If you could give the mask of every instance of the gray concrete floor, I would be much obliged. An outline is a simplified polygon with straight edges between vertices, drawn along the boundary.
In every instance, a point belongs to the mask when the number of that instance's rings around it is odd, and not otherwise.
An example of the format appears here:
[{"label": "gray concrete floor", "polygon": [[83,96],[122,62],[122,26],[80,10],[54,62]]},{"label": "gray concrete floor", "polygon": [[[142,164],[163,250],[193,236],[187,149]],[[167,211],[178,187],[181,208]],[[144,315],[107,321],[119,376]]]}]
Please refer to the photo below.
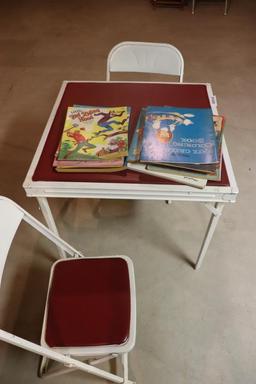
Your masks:
[{"label": "gray concrete floor", "polygon": [[[255,199],[256,182],[255,151],[256,144],[255,125],[256,77],[255,25],[256,5],[254,0],[232,1],[228,16],[223,16],[224,4],[220,2],[199,2],[195,16],[191,16],[191,4],[182,10],[170,8],[153,9],[148,0],[120,1],[115,0],[103,1],[83,0],[65,1],[45,0],[40,2],[28,0],[3,0],[0,5],[0,168],[1,172],[0,193],[13,199],[43,221],[35,200],[25,196],[22,184],[61,83],[63,79],[103,80],[105,76],[106,56],[113,45],[124,40],[169,42],[180,48],[185,60],[185,82],[210,82],[218,98],[219,112],[226,117],[225,134],[240,191],[237,203],[226,207],[201,270],[195,272],[191,266],[195,260],[210,215],[205,208],[194,204],[175,203],[167,207],[163,202],[60,200],[52,200],[52,207],[62,236],[89,255],[128,254],[135,263],[138,309],[137,344],[130,356],[130,377],[139,383],[212,384],[255,384],[256,338],[256,297],[255,282],[256,254],[254,245],[256,224]],[[6,329],[35,341],[39,339],[49,269],[57,251],[23,225],[18,234],[6,267],[8,278],[4,280],[1,290],[1,325]],[[41,379],[37,378],[38,357],[0,342],[0,383],[39,383]],[[49,379],[48,383],[64,383],[105,382],[82,373],[76,372],[59,378]]]}]

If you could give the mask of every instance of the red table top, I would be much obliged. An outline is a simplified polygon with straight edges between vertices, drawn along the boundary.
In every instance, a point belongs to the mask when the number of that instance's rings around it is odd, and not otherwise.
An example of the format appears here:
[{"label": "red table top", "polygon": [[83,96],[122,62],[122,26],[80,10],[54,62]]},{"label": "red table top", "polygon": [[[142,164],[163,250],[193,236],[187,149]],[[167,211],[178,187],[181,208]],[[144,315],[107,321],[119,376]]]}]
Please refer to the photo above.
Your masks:
[{"label": "red table top", "polygon": [[[69,82],[66,87],[58,108],[49,133],[46,142],[32,178],[33,181],[55,181],[77,182],[120,183],[159,184],[169,184],[173,185],[177,183],[164,179],[128,170],[110,173],[59,173],[55,171],[52,165],[57,147],[59,143],[64,125],[66,115],[67,107],[75,104],[80,105],[103,106],[111,107],[118,106],[131,106],[131,115],[129,129],[129,140],[131,139],[141,108],[151,105],[158,106],[167,105],[179,107],[206,108],[210,106],[206,85],[200,84],[172,84],[144,83],[80,82]],[[229,182],[225,165],[223,160],[222,165],[222,180],[217,182],[208,181],[207,186],[228,186]]]}]

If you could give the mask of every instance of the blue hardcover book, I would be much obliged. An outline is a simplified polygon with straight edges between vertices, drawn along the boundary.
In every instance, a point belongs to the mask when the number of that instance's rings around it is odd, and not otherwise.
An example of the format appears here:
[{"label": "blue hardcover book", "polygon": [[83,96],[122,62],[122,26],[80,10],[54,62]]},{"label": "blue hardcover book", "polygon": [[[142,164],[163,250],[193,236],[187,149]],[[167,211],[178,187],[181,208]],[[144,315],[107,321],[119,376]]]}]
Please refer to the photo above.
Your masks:
[{"label": "blue hardcover book", "polygon": [[218,162],[218,151],[215,132],[213,122],[212,110],[209,108],[182,108],[165,106],[167,107],[147,107],[146,109],[144,129],[140,157],[140,161],[144,162],[196,164],[212,164]]},{"label": "blue hardcover book", "polygon": [[142,108],[142,109],[140,113],[139,118],[137,122],[135,130],[132,137],[128,152],[128,159],[126,159],[130,162],[135,162],[139,160],[142,141],[143,130],[145,118],[145,108]]}]

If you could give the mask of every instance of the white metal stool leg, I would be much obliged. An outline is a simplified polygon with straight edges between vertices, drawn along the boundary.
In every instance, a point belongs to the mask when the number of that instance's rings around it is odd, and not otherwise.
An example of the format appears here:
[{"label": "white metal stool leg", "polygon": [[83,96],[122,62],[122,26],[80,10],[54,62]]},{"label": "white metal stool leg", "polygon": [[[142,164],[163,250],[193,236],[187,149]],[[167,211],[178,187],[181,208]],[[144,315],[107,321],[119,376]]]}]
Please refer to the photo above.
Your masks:
[{"label": "white metal stool leg", "polygon": [[204,258],[217,225],[223,209],[224,207],[224,203],[217,203],[213,206],[210,204],[205,203],[206,207],[212,212],[211,218],[209,223],[207,229],[201,248],[198,257],[195,267],[195,269],[199,269],[201,265]]}]

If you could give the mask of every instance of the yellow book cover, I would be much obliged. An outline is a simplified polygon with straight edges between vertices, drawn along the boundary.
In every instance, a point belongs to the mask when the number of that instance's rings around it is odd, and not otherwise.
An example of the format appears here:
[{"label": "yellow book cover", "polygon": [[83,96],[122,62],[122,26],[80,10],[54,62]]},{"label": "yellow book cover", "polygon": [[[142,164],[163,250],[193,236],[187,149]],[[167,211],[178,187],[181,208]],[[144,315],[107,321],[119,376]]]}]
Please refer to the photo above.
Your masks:
[{"label": "yellow book cover", "polygon": [[60,143],[60,147],[57,158],[59,160],[78,160],[76,161],[88,160],[113,159],[128,155],[128,130],[130,111],[130,107],[98,107],[76,106],[74,107],[68,107],[65,123]]}]

